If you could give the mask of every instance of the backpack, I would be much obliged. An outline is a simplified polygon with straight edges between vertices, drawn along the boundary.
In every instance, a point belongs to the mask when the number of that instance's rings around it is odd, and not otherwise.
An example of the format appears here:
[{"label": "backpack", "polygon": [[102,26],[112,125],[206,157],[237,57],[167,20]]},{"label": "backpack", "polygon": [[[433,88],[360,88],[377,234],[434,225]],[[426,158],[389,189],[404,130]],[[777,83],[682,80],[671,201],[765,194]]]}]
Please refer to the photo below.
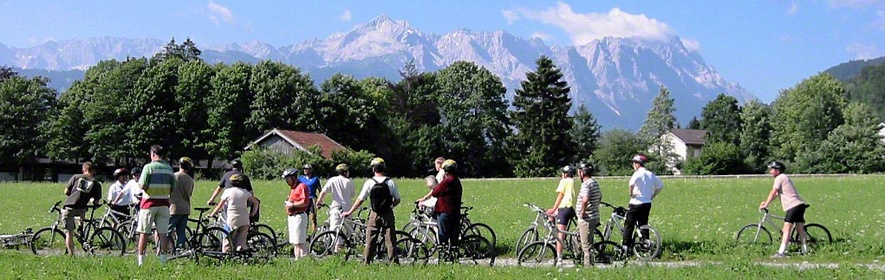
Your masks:
[{"label": "backpack", "polygon": [[390,193],[389,184],[388,186],[387,182],[390,178],[386,178],[381,182],[379,182],[373,178],[370,179],[376,183],[371,187],[369,193],[370,201],[372,211],[378,213],[387,213],[392,211],[394,198]]},{"label": "backpack", "polygon": [[95,185],[93,181],[84,178],[80,178],[75,184],[75,188],[82,193],[87,193],[85,194],[91,193],[91,191],[94,185]]}]

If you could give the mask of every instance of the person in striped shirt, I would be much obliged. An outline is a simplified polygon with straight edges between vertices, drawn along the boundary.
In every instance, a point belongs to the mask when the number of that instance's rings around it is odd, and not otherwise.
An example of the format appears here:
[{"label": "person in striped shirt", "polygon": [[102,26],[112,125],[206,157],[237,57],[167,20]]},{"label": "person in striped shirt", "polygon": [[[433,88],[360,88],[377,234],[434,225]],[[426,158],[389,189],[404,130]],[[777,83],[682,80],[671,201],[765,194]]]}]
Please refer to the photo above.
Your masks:
[{"label": "person in striped shirt", "polygon": [[[140,209],[138,215],[138,225],[137,230],[140,234],[137,249],[137,258],[139,267],[143,264],[144,254],[148,236],[154,228],[158,234],[159,240],[159,248],[168,248],[167,232],[169,225],[170,213],[169,209],[170,203],[170,195],[176,184],[174,172],[173,168],[164,160],[166,152],[162,146],[158,145],[152,145],[150,151],[151,163],[144,166],[139,180],[139,184],[144,193],[141,200]],[[159,257],[161,264],[165,264],[166,258],[166,254],[165,250],[160,250]]]},{"label": "person in striped shirt", "polygon": [[598,207],[601,201],[602,195],[599,185],[591,176],[593,169],[592,165],[585,163],[579,165],[578,170],[578,174],[582,182],[577,199],[577,208],[578,226],[582,252],[583,250],[583,265],[587,267],[592,265],[591,247],[594,241],[593,236],[594,230],[597,226],[600,220],[600,216]]}]

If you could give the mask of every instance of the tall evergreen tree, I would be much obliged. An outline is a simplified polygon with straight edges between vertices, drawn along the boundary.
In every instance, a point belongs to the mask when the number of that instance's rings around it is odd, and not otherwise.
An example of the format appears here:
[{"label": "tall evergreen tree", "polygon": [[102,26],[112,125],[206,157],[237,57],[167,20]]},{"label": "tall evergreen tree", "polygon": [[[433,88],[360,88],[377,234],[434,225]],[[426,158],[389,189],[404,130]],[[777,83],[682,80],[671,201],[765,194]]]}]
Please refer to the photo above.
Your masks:
[{"label": "tall evergreen tree", "polygon": [[648,149],[653,158],[661,159],[661,162],[653,162],[648,165],[649,169],[663,173],[668,173],[667,166],[676,168],[679,164],[679,156],[674,153],[671,143],[662,139],[662,135],[675,127],[677,118],[673,115],[676,110],[674,103],[674,99],[670,98],[669,90],[665,87],[661,86],[660,93],[653,101],[653,107],[648,111],[645,123],[639,130],[638,135],[640,140]]},{"label": "tall evergreen tree", "polygon": [[692,129],[694,130],[701,129],[701,124],[697,117],[693,117],[688,123],[686,127],[688,129]]},{"label": "tall evergreen tree", "polygon": [[572,121],[568,114],[572,104],[569,95],[570,90],[561,72],[549,57],[543,56],[536,61],[537,71],[526,73],[526,80],[521,83],[521,88],[516,90],[511,118],[518,132],[513,139],[514,150],[510,155],[517,176],[548,176],[556,173],[556,169],[571,162],[574,157],[574,150],[569,132],[572,126]]},{"label": "tall evergreen tree", "polygon": [[740,117],[741,109],[736,98],[723,94],[719,94],[716,98],[708,103],[702,110],[701,114],[702,118],[700,122],[701,128],[709,131],[707,142],[725,142],[740,145],[741,118]]},{"label": "tall evergreen tree", "polygon": [[598,146],[599,139],[601,136],[601,127],[588,109],[582,104],[578,106],[576,113],[573,116],[574,123],[571,132],[571,137],[575,144],[576,152],[576,162],[587,162]]}]

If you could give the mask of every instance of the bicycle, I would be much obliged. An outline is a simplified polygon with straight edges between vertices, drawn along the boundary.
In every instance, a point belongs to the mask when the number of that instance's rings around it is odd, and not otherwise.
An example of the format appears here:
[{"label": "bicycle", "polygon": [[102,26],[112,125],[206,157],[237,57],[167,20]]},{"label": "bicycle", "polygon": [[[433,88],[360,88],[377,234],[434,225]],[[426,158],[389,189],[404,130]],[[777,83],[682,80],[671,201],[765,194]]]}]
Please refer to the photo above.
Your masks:
[{"label": "bicycle", "polygon": [[[265,262],[276,255],[276,245],[272,238],[264,233],[250,229],[247,235],[248,250],[239,250],[235,246],[235,241],[229,230],[222,226],[218,226],[218,221],[213,225],[206,225],[212,223],[211,219],[203,219],[203,215],[209,208],[194,208],[200,212],[197,227],[204,227],[200,233],[191,236],[188,240],[188,249],[178,254],[173,255],[170,259],[187,258],[191,258],[197,260],[202,256],[204,256],[222,261],[235,260]],[[231,249],[225,252],[224,247],[225,240],[230,245]],[[215,216],[216,222],[221,216]]]},{"label": "bicycle", "polygon": [[[80,224],[73,232],[76,241],[80,244],[82,249],[87,253],[98,256],[111,255],[116,255],[120,256],[125,253],[126,243],[120,233],[116,230],[110,227],[98,227],[95,220],[93,219],[95,210],[102,206],[98,205],[87,206],[87,211],[89,211],[89,219],[85,218],[81,219]],[[59,227],[64,227],[64,218],[60,207],[61,201],[57,201],[49,210],[50,213],[57,213],[56,221],[49,226],[36,231],[33,235],[30,242],[30,248],[34,254],[41,255],[72,253],[67,251],[65,244],[65,234]]]},{"label": "bicycle", "polygon": [[[427,208],[422,208],[418,202],[415,202],[415,207],[412,212],[413,220],[403,228],[411,228],[408,232],[409,236],[415,238],[423,244],[428,251],[433,251],[438,244],[439,237],[438,226],[437,222]],[[479,223],[464,228],[465,223],[462,219],[461,226],[460,236],[465,237],[473,235],[483,237],[491,246],[481,246],[482,251],[477,252],[477,258],[482,259],[489,258],[494,260],[494,249],[495,244],[480,234],[484,229],[489,231],[493,237],[495,233],[487,225]],[[469,211],[473,207],[461,207]],[[468,219],[467,223],[471,223]]]},{"label": "bicycle", "polygon": [[[531,266],[544,265],[559,265],[558,261],[566,259],[565,252],[574,261],[577,266],[583,259],[583,252],[581,245],[579,233],[566,230],[561,230],[549,219],[544,219],[544,225],[548,232],[544,239],[532,242],[526,245],[517,253],[517,261],[519,265],[527,265]],[[612,263],[622,260],[625,253],[621,246],[611,241],[599,239],[591,247],[591,260],[595,263]],[[535,211],[540,213],[544,213],[545,217],[549,217],[543,209],[535,205],[526,203]],[[556,247],[558,244],[562,244],[563,254],[557,252]],[[565,235],[564,239],[559,237],[560,232]]]},{"label": "bicycle", "polygon": [[[661,252],[661,236],[655,228],[649,225],[636,226],[632,235],[634,245],[632,248],[633,253],[639,260],[648,261],[658,257]],[[616,227],[623,237],[624,231],[623,223],[626,218],[627,209],[620,206],[615,206],[605,202],[600,202],[600,204],[612,209],[611,218],[607,221],[602,234],[602,240],[610,241],[612,232]],[[649,236],[643,236],[643,231],[647,231]]]},{"label": "bicycle", "polygon": [[[773,219],[784,221],[784,217],[771,214],[767,208],[758,210],[763,213],[759,223],[751,223],[746,225],[739,230],[736,236],[736,242],[743,244],[750,244],[758,242],[766,244],[772,244],[773,239],[771,233],[765,226],[766,222],[771,227],[777,229],[779,238],[783,236],[782,227],[774,223]],[[824,226],[816,223],[810,223],[804,225],[807,236],[807,243],[808,247],[812,248],[822,244],[829,244],[833,242],[830,231]],[[792,245],[801,243],[797,227],[793,227],[789,241]]]},{"label": "bicycle", "polygon": [[[469,211],[473,209],[473,207],[467,207],[461,206],[461,236],[472,235],[479,235],[487,238],[494,246],[497,240],[495,231],[489,226],[483,223],[473,223],[469,218]],[[420,227],[422,223],[429,222],[433,220],[431,212],[424,210],[426,211],[412,211],[411,220],[402,227],[402,231],[410,232],[415,228]]]},{"label": "bicycle", "polygon": [[32,237],[34,234],[32,228],[28,228],[22,232],[18,234],[10,234],[0,235],[0,240],[2,240],[3,247],[7,249],[15,249],[17,250],[22,247],[30,248],[30,244]]},{"label": "bicycle", "polygon": [[[524,230],[516,244],[515,252],[518,252],[527,245],[540,240],[540,234],[538,227],[545,224],[551,219],[547,214],[546,210],[534,204],[528,202],[523,204],[537,214],[526,230]],[[603,240],[602,234],[598,229],[594,229],[594,234],[596,235],[595,240]],[[571,219],[566,229],[572,228],[576,223],[574,219]],[[548,235],[549,233],[550,227],[544,227],[548,229]]]}]

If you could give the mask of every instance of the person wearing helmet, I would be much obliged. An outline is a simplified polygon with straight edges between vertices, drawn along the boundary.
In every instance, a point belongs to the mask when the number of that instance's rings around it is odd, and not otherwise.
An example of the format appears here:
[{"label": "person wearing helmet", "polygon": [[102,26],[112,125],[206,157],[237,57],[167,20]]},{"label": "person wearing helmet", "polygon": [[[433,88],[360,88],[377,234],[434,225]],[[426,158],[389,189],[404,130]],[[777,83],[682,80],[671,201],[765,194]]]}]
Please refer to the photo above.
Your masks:
[{"label": "person wearing helmet", "polygon": [[594,230],[599,222],[600,218],[598,207],[601,201],[602,194],[598,183],[595,179],[591,178],[593,170],[592,164],[583,163],[578,166],[578,176],[582,181],[580,189],[578,193],[576,209],[578,220],[578,228],[582,252],[583,250],[583,266],[588,267],[593,264],[591,252],[591,247],[594,242],[593,238]]},{"label": "person wearing helmet", "polygon": [[[636,154],[631,159],[632,165],[634,172],[628,184],[628,193],[630,197],[628,208],[625,216],[625,220],[622,245],[625,247],[625,251],[631,251],[634,244],[633,233],[637,226],[641,227],[648,224],[648,218],[652,204],[653,199],[658,195],[664,186],[660,178],[650,171],[645,168],[648,158],[642,154]],[[648,230],[642,230],[642,245],[645,246],[648,241]]]},{"label": "person wearing helmet", "polygon": [[284,204],[287,216],[288,235],[289,243],[293,245],[293,258],[298,259],[306,256],[305,246],[307,242],[307,235],[308,217],[307,212],[309,208],[310,200],[307,186],[298,180],[298,169],[290,168],[283,171],[281,176],[285,181],[290,189],[290,192]]},{"label": "person wearing helmet", "polygon": [[366,231],[366,245],[364,251],[364,262],[367,264],[371,263],[375,255],[376,245],[374,241],[379,234],[383,234],[387,251],[386,255],[391,263],[397,263],[398,261],[396,254],[394,254],[394,246],[395,218],[393,210],[401,201],[401,196],[393,180],[389,178],[385,175],[386,169],[385,161],[381,158],[374,158],[370,163],[374,176],[365,182],[355,202],[348,211],[342,213],[342,217],[348,217],[368,199],[370,199],[371,209],[367,222]]},{"label": "person wearing helmet", "polygon": [[114,182],[110,185],[107,196],[107,200],[112,211],[111,214],[115,216],[119,221],[123,221],[129,219],[129,205],[133,203],[131,197],[127,192],[126,183],[129,177],[129,171],[124,168],[118,168],[113,173]]},{"label": "person wearing helmet", "polygon": [[445,171],[443,170],[442,165],[445,161],[446,159],[442,157],[437,157],[434,162],[435,166],[436,175],[435,176],[437,182],[441,182],[444,178]]},{"label": "person wearing helmet", "polygon": [[355,192],[355,187],[353,183],[349,178],[349,167],[346,163],[342,163],[336,166],[335,170],[338,175],[329,179],[322,189],[316,201],[315,209],[319,209],[325,198],[329,194],[333,200],[329,208],[329,216],[330,230],[337,230],[339,225],[344,225],[344,229],[345,233],[348,237],[352,234],[353,230],[349,219],[342,220],[341,214],[344,209],[350,209],[352,200]]},{"label": "person wearing helmet", "polygon": [[243,173],[243,165],[242,161],[238,159],[235,159],[230,162],[232,170],[224,174],[219,184],[213,192],[210,198],[207,202],[208,205],[213,205],[216,198],[221,193],[223,189],[232,187],[232,183],[230,181],[229,177],[235,174],[244,176],[242,184],[243,188],[249,192],[254,195],[253,189],[250,178]]},{"label": "person wearing helmet", "polygon": [[132,204],[130,204],[130,212],[139,210],[139,204],[142,197],[142,192],[141,187],[138,182],[142,173],[142,168],[139,166],[134,166],[131,171],[131,178],[126,184],[126,188],[130,195],[132,200]]},{"label": "person wearing helmet", "polygon": [[434,208],[434,212],[439,226],[439,231],[440,243],[445,244],[455,244],[459,239],[461,219],[460,214],[463,190],[461,182],[457,175],[458,169],[457,164],[454,160],[448,159],[440,166],[445,173],[444,178],[429,194],[418,200],[420,202],[432,197],[438,198]]},{"label": "person wearing helmet", "polygon": [[193,161],[188,157],[183,157],[178,160],[179,167],[179,171],[174,174],[176,185],[176,189],[170,194],[170,218],[169,233],[170,243],[174,243],[175,247],[184,247],[186,243],[186,230],[188,218],[191,208],[191,199],[194,188],[194,180],[190,175],[193,171],[194,165]]},{"label": "person wearing helmet", "polygon": [[310,196],[311,202],[309,206],[308,212],[308,216],[310,220],[310,231],[315,233],[317,224],[315,201],[317,197],[317,190],[319,190],[321,186],[321,182],[319,178],[314,175],[311,164],[304,164],[302,167],[303,175],[298,177],[298,180],[308,186],[308,191]]},{"label": "person wearing helmet", "polygon": [[780,195],[781,206],[785,212],[783,228],[784,232],[781,244],[777,252],[771,258],[787,258],[786,251],[794,225],[798,232],[802,246],[801,253],[805,255],[808,251],[807,246],[807,237],[804,225],[804,214],[809,205],[800,196],[791,179],[785,174],[786,168],[782,162],[777,161],[773,161],[767,166],[769,174],[775,177],[773,187],[766,200],[760,204],[759,209],[766,209],[773,200]]},{"label": "person wearing helmet", "polygon": [[[573,167],[567,165],[561,168],[561,180],[560,180],[556,190],[557,195],[553,207],[547,210],[547,214],[554,220],[557,227],[560,231],[565,231],[571,220],[575,218],[574,203],[574,197],[575,181],[573,177],[576,171]],[[556,247],[557,251],[557,256],[562,256],[562,244],[558,242]],[[564,233],[559,233],[559,237],[562,241],[566,238]],[[557,259],[557,265],[561,264],[561,259]]]},{"label": "person wearing helmet", "polygon": [[[244,188],[246,180],[245,175],[235,174],[228,179],[231,181],[232,187],[224,189],[219,202],[209,215],[211,218],[221,211],[226,211],[225,217],[227,225],[231,228],[229,234],[233,236],[232,240],[234,244],[229,244],[228,239],[221,240],[223,243],[222,252],[239,251],[248,250],[248,245],[247,238],[250,226],[250,216],[256,216],[261,203],[249,192]],[[253,205],[251,209],[247,204]]]},{"label": "person wearing helmet", "polygon": [[169,248],[167,237],[170,215],[169,209],[171,192],[175,191],[176,183],[174,176],[174,169],[162,159],[166,156],[166,151],[161,145],[153,145],[150,149],[151,162],[144,166],[139,182],[144,193],[141,201],[137,224],[137,230],[140,234],[137,249],[137,258],[139,267],[143,264],[148,235],[152,233],[155,228],[159,241],[159,257],[161,264],[165,264],[166,258],[166,252],[165,248]]}]

